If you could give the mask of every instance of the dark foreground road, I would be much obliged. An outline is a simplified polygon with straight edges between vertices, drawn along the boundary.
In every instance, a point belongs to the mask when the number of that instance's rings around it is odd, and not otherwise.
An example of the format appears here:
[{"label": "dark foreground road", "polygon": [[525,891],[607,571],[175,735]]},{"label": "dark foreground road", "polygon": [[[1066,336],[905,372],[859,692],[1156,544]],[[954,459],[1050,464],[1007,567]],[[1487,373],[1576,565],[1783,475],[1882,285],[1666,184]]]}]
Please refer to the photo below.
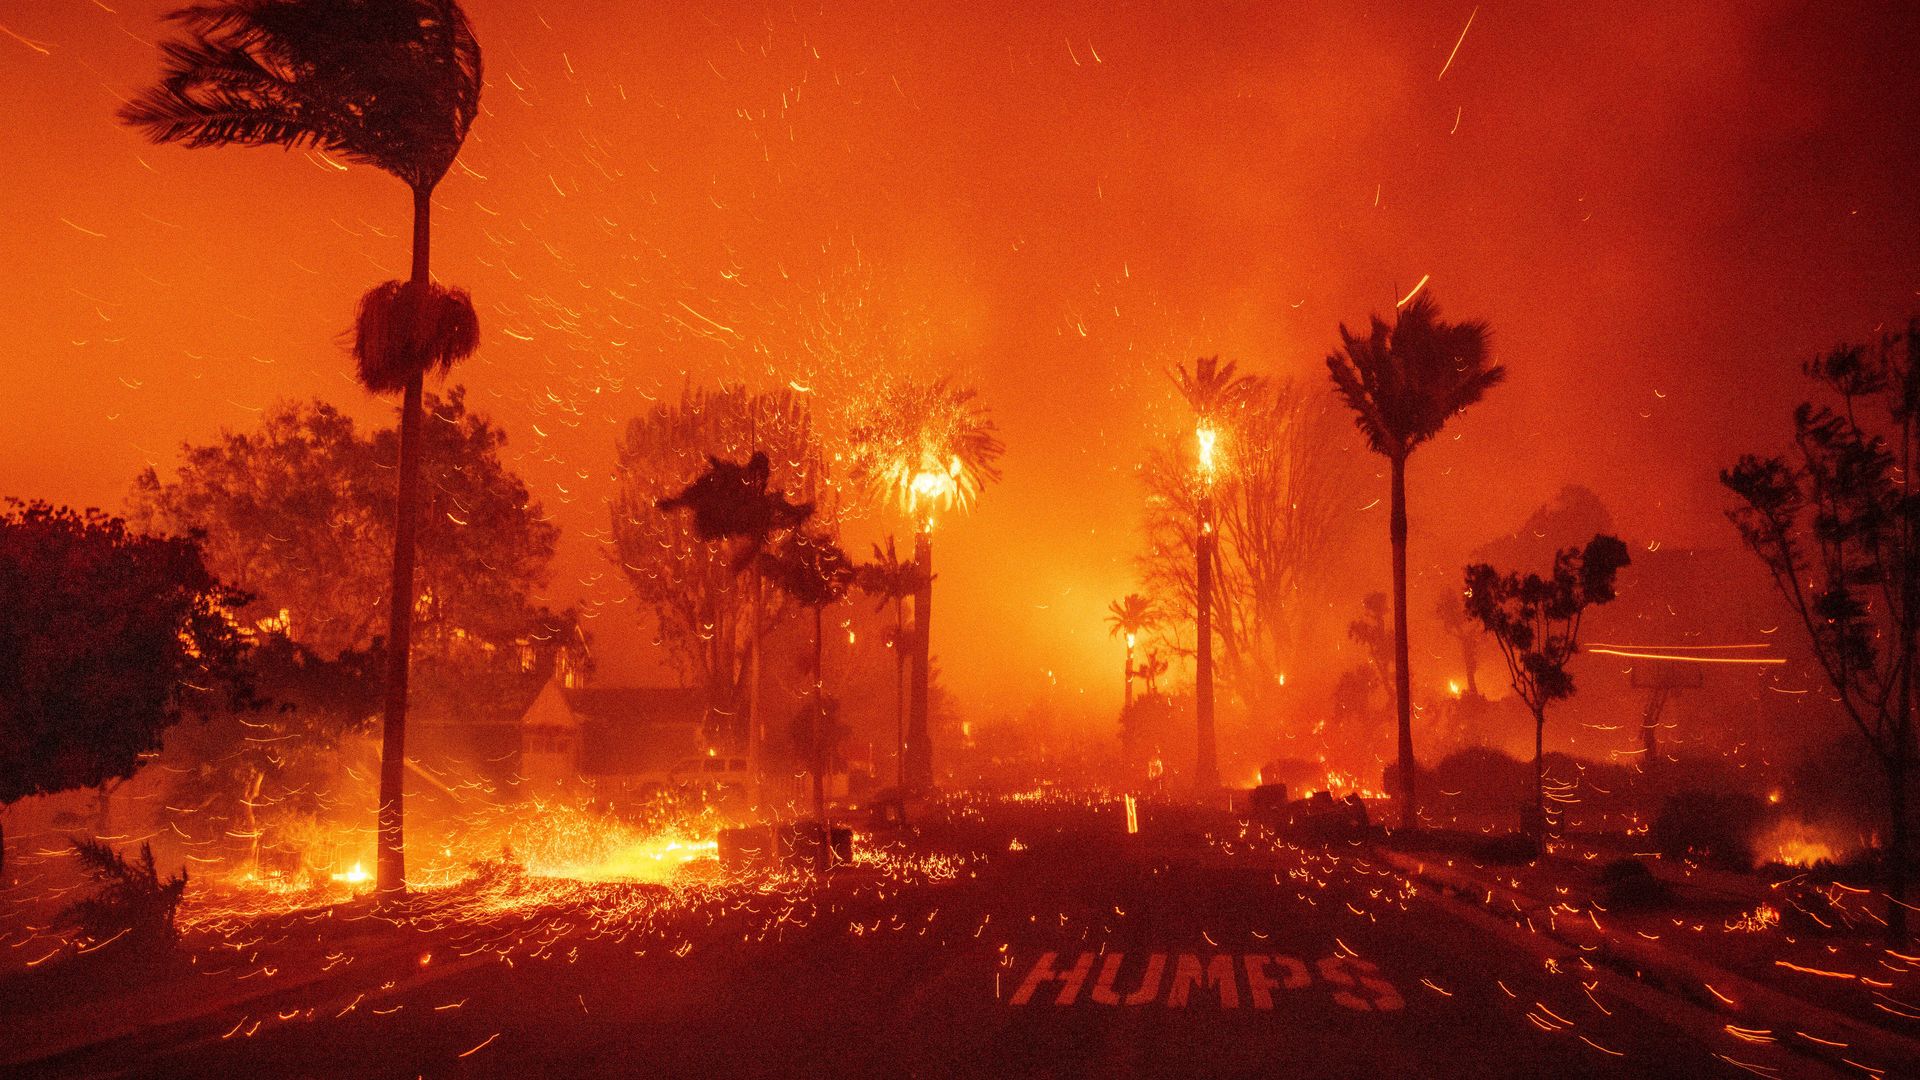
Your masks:
[{"label": "dark foreground road", "polygon": [[924,881],[855,870],[807,901],[748,894],[726,911],[686,915],[687,925],[610,935],[606,919],[557,917],[512,941],[442,950],[423,968],[404,945],[342,965],[341,974],[190,1022],[176,1023],[20,1067],[15,1074],[253,1077],[567,1076],[978,1077],[1498,1077],[1831,1075],[1776,1046],[1698,1023],[1684,1006],[1570,956],[1540,953],[1460,906],[1414,889],[1359,848],[1301,849],[1242,837],[1232,828],[1149,814],[1140,837],[1124,836],[1117,813],[1074,806],[982,801],[964,828],[934,839],[972,856],[955,879]]}]

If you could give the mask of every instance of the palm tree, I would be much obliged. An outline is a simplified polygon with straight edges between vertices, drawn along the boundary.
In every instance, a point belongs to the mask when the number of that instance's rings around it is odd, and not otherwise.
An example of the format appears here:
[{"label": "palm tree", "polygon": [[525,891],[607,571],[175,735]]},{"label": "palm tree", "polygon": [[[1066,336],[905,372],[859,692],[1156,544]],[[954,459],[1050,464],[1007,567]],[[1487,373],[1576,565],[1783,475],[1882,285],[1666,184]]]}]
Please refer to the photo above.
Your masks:
[{"label": "palm tree", "polygon": [[897,791],[904,792],[906,783],[906,767],[905,688],[911,632],[905,624],[904,601],[921,593],[924,574],[916,562],[902,561],[898,556],[894,538],[889,535],[884,550],[879,544],[874,544],[874,560],[856,570],[856,584],[863,591],[879,599],[880,611],[891,605],[895,619],[890,645],[895,653],[896,667],[895,703],[896,728]]},{"label": "palm tree", "polygon": [[354,347],[362,383],[373,393],[403,392],[394,557],[392,569],[379,807],[378,890],[395,898],[404,892],[404,741],[414,594],[414,541],[418,515],[422,381],[429,369],[442,373],[478,347],[478,321],[467,292],[435,284],[429,276],[431,194],[460,151],[477,111],[482,82],[482,53],[464,12],[456,0],[216,0],[177,10],[171,17],[185,33],[163,45],[162,79],[121,110],[119,117],[157,143],[179,143],[190,148],[242,145],[311,146],[387,172],[408,184],[413,196],[412,266],[409,280],[379,285],[361,300]]},{"label": "palm tree", "polygon": [[1124,636],[1126,644],[1126,656],[1124,672],[1124,706],[1130,709],[1133,701],[1133,681],[1136,671],[1134,664],[1134,650],[1138,636],[1158,622],[1159,614],[1154,604],[1146,597],[1136,593],[1110,603],[1107,620],[1111,636]]},{"label": "palm tree", "polygon": [[1356,336],[1341,324],[1342,351],[1329,354],[1327,362],[1336,390],[1354,412],[1357,425],[1373,451],[1389,458],[1391,477],[1390,527],[1394,618],[1394,665],[1402,828],[1416,826],[1414,759],[1410,714],[1406,578],[1406,517],[1405,472],[1407,459],[1418,446],[1436,436],[1452,416],[1476,402],[1505,378],[1505,368],[1490,362],[1489,325],[1481,319],[1449,324],[1441,320],[1429,293],[1400,308],[1391,327],[1374,315],[1368,335]]},{"label": "palm tree", "polygon": [[1004,450],[996,428],[973,388],[955,386],[945,376],[930,383],[907,378],[890,382],[855,408],[849,427],[853,478],[881,502],[894,502],[916,524],[915,559],[921,578],[914,602],[907,765],[908,787],[922,791],[933,783],[933,766],[928,727],[928,709],[931,674],[932,535],[936,511],[969,507],[986,484],[999,478],[996,462]]},{"label": "palm tree", "polygon": [[749,620],[752,627],[748,750],[749,772],[756,803],[760,796],[763,735],[757,705],[760,650],[760,582],[767,566],[763,556],[777,534],[799,530],[814,513],[813,503],[790,501],[783,489],[771,488],[771,464],[766,452],[755,451],[744,464],[709,456],[707,469],[675,496],[658,501],[657,508],[667,512],[683,509],[691,511],[695,534],[705,541],[735,540],[741,545],[732,562],[735,572],[751,568],[754,572]]},{"label": "palm tree", "polygon": [[827,732],[827,702],[824,692],[824,609],[844,599],[856,573],[844,551],[828,536],[807,534],[796,530],[789,533],[785,542],[758,555],[764,577],[802,606],[813,610],[813,688],[807,737],[809,762],[817,822],[820,830],[817,854],[820,870],[830,869],[832,857],[831,829],[826,811],[825,776],[831,765],[833,746]]},{"label": "palm tree", "polygon": [[1212,588],[1216,549],[1213,519],[1213,486],[1216,464],[1216,449],[1223,421],[1261,386],[1260,378],[1238,375],[1236,362],[1220,363],[1218,357],[1198,357],[1190,371],[1183,363],[1169,374],[1195,417],[1199,494],[1195,541],[1196,575],[1196,710],[1198,734],[1198,751],[1195,780],[1198,792],[1210,793],[1219,787],[1214,708],[1212,648]]}]

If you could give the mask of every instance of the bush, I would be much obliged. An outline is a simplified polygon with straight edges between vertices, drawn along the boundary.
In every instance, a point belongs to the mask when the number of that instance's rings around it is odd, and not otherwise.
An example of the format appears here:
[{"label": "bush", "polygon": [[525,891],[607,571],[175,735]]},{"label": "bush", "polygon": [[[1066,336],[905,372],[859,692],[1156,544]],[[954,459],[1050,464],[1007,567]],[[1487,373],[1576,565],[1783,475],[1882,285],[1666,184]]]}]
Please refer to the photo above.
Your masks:
[{"label": "bush", "polygon": [[1764,808],[1757,797],[1737,792],[1691,790],[1679,792],[1665,799],[1650,828],[1650,838],[1658,851],[1670,856],[1699,858],[1714,866],[1740,871],[1750,870],[1754,864],[1752,841],[1764,817]]},{"label": "bush", "polygon": [[151,844],[143,844],[140,862],[130,862],[104,842],[75,838],[71,841],[76,855],[101,888],[96,894],[67,908],[65,917],[79,922],[79,940],[90,950],[112,943],[116,948],[135,953],[154,954],[169,950],[177,939],[176,914],[187,883],[186,871],[163,881],[158,875]]},{"label": "bush", "polygon": [[1479,841],[1474,845],[1471,855],[1476,862],[1493,865],[1523,865],[1533,861],[1539,857],[1541,847],[1536,839],[1523,833],[1511,833]]},{"label": "bush", "polygon": [[1609,909],[1627,909],[1657,907],[1671,899],[1671,888],[1654,875],[1644,862],[1634,858],[1625,857],[1612,860],[1600,868],[1599,879]]}]

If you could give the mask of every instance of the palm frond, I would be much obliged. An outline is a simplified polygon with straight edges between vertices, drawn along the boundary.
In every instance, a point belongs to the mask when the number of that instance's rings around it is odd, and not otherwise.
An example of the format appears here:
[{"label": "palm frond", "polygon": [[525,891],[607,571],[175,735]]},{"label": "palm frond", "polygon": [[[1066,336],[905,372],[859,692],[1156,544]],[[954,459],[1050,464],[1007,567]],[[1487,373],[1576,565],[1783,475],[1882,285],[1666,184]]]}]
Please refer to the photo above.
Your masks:
[{"label": "palm frond", "polygon": [[1326,358],[1336,392],[1354,413],[1356,425],[1376,453],[1399,459],[1438,434],[1453,415],[1480,400],[1487,391],[1504,380],[1505,368],[1490,363],[1490,328],[1484,320],[1444,323],[1431,293],[1425,293],[1400,310],[1391,326],[1374,315],[1364,336],[1340,325],[1341,348]]},{"label": "palm frond", "polygon": [[353,351],[361,383],[374,394],[403,391],[412,380],[430,373],[444,375],[456,363],[471,356],[479,346],[479,323],[471,298],[465,290],[427,283],[387,281],[367,292],[361,299],[354,329]]},{"label": "palm frond", "polygon": [[392,173],[417,190],[432,188],[450,167],[477,113],[482,77],[481,52],[464,13],[455,0],[229,0],[186,7],[171,14],[185,37],[164,43],[162,79],[120,111],[120,118],[156,141],[199,147],[226,145],[312,146]]}]

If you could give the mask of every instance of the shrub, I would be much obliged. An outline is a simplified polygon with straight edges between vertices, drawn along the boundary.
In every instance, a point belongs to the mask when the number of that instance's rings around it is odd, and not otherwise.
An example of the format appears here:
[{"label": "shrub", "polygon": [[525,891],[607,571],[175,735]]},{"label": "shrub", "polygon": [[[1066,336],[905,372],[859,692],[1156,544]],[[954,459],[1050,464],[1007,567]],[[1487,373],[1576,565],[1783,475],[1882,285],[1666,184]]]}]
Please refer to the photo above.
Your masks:
[{"label": "shrub", "polygon": [[1658,851],[1670,856],[1698,858],[1722,868],[1741,871],[1750,870],[1754,863],[1752,842],[1765,813],[1759,798],[1741,792],[1686,790],[1667,797],[1651,826],[1650,837]]},{"label": "shrub", "polygon": [[1603,866],[1599,873],[1599,879],[1607,905],[1612,909],[1626,909],[1655,907],[1666,903],[1671,897],[1671,888],[1653,874],[1646,864],[1639,859],[1625,857],[1612,860]]},{"label": "shrub", "polygon": [[64,916],[78,922],[80,939],[88,948],[100,948],[110,943],[125,951],[150,954],[167,951],[177,939],[176,914],[188,880],[184,869],[176,876],[163,880],[159,877],[150,844],[142,844],[141,860],[132,863],[104,842],[76,838],[71,841],[75,854],[100,887],[96,894],[69,907]]},{"label": "shrub", "polygon": [[1510,833],[1476,842],[1472,850],[1472,856],[1476,862],[1493,865],[1521,865],[1534,861],[1540,854],[1539,843],[1535,838],[1524,833]]}]

